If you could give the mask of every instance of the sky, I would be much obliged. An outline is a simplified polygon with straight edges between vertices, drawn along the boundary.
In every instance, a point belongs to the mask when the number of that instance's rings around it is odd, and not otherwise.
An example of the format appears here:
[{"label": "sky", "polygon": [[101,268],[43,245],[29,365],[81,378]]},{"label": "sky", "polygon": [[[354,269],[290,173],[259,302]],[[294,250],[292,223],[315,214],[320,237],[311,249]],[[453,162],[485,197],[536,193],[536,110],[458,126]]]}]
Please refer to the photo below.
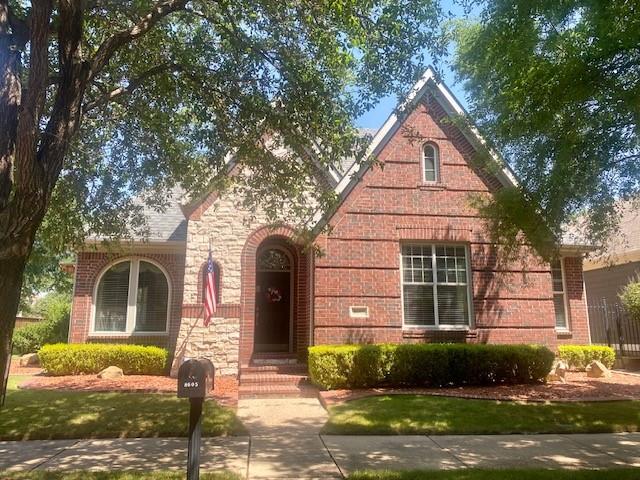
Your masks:
[{"label": "sky", "polygon": [[[397,98],[394,94],[381,99],[377,106],[357,119],[356,126],[360,128],[371,128],[376,129],[380,128],[397,104]],[[454,74],[451,68],[443,62],[440,67],[444,82],[453,93],[461,105],[466,109],[468,104],[464,90],[461,83],[456,83]],[[451,12],[455,17],[462,18],[466,17],[462,6],[455,0],[442,0],[442,10]],[[472,10],[471,15],[476,15],[480,12],[477,7]]]},{"label": "sky", "polygon": [[[360,128],[368,128],[377,129],[381,127],[392,111],[395,108],[398,101],[396,95],[392,95],[384,98],[378,103],[376,107],[363,115],[356,120],[356,126]],[[443,76],[444,82],[453,93],[464,108],[468,108],[465,94],[461,83],[455,83],[455,78],[454,74],[450,68],[444,65],[440,68]]]}]

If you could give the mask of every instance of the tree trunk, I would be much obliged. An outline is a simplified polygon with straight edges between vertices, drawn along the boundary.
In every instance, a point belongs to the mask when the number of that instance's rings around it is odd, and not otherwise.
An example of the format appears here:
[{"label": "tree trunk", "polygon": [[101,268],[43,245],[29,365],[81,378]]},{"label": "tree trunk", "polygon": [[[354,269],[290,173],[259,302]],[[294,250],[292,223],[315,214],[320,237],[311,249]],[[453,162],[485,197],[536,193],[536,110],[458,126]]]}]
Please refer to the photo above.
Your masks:
[{"label": "tree trunk", "polygon": [[[0,297],[0,372],[4,373],[2,380],[4,383],[1,393],[6,391],[6,384],[11,356],[11,343],[20,296],[24,271],[28,255],[22,255],[3,259],[0,259]],[[0,400],[0,406],[4,405],[4,394]]]}]

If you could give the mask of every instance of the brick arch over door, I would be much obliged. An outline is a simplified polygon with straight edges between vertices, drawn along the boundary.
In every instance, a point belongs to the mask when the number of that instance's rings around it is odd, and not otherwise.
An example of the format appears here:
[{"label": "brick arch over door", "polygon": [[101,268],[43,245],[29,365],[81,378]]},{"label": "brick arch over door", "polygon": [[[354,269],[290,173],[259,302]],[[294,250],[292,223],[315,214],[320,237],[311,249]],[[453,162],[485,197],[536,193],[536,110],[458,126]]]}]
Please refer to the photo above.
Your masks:
[{"label": "brick arch over door", "polygon": [[294,259],[293,271],[293,348],[299,357],[304,355],[309,344],[310,329],[309,280],[310,271],[308,253],[296,244],[293,230],[286,227],[262,227],[251,234],[248,238],[243,249],[241,260],[241,314],[240,337],[240,362],[244,365],[249,363],[254,352],[256,281],[256,256],[261,246],[267,241],[281,242],[285,244],[293,255]]}]

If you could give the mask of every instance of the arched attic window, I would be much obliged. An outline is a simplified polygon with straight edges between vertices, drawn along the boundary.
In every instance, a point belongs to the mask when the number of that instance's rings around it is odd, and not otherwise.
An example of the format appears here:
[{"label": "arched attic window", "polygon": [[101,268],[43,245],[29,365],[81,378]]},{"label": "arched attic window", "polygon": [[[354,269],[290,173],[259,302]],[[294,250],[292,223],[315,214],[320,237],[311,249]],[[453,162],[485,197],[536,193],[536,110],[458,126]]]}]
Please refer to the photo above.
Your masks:
[{"label": "arched attic window", "polygon": [[105,270],[98,280],[97,286],[94,297],[94,320],[92,324],[92,333],[117,334],[148,333],[166,333],[168,329],[168,320],[170,297],[169,281],[166,273],[156,264],[146,260],[136,258],[117,261]]},{"label": "arched attic window", "polygon": [[439,150],[436,144],[430,143],[426,143],[423,147],[423,177],[425,182],[439,182]]}]

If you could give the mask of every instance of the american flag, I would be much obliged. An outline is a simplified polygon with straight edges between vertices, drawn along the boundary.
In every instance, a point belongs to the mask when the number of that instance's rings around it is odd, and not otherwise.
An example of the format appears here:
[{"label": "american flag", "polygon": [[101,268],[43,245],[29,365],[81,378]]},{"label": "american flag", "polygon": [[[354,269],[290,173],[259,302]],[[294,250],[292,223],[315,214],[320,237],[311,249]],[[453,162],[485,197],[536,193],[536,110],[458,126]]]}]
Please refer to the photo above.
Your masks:
[{"label": "american flag", "polygon": [[216,311],[217,307],[216,297],[215,274],[214,265],[212,257],[211,248],[209,251],[206,273],[205,284],[204,307],[205,310],[204,325],[209,326],[211,318]]}]

